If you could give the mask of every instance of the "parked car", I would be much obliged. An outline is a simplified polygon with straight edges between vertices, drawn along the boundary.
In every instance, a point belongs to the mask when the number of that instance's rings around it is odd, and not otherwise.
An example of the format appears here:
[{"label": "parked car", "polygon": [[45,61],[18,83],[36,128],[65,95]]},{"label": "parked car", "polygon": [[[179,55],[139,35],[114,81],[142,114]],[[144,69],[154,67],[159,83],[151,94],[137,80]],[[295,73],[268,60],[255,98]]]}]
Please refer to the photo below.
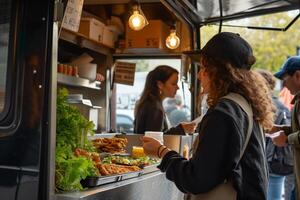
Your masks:
[{"label": "parked car", "polygon": [[117,130],[118,132],[133,133],[133,123],[134,119],[133,114],[133,110],[117,110],[116,117]]}]

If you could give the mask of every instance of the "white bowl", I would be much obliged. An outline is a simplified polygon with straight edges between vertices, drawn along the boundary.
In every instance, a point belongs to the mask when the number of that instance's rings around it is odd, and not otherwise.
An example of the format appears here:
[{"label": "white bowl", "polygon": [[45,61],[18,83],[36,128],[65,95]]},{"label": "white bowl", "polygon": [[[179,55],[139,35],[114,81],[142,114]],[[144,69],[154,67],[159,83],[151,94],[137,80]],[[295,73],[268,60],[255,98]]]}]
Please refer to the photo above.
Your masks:
[{"label": "white bowl", "polygon": [[85,64],[83,64],[78,66],[78,73],[79,77],[85,78],[90,80],[91,81],[95,81],[96,77],[97,69],[97,64],[89,63]]}]

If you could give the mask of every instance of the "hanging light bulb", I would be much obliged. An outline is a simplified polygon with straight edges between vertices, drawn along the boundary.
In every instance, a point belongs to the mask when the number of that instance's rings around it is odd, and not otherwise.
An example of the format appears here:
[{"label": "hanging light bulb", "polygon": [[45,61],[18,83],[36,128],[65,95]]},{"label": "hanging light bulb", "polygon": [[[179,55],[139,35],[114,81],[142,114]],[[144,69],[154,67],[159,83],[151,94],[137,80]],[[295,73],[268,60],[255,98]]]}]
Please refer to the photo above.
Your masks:
[{"label": "hanging light bulb", "polygon": [[128,21],[129,25],[129,27],[133,30],[137,31],[142,29],[146,26],[147,22],[146,18],[140,13],[138,5],[134,5],[133,8],[133,13],[130,17]]},{"label": "hanging light bulb", "polygon": [[174,49],[178,48],[180,44],[180,40],[178,36],[176,34],[176,30],[175,28],[171,28],[170,33],[170,34],[166,39],[166,46],[170,49]]}]

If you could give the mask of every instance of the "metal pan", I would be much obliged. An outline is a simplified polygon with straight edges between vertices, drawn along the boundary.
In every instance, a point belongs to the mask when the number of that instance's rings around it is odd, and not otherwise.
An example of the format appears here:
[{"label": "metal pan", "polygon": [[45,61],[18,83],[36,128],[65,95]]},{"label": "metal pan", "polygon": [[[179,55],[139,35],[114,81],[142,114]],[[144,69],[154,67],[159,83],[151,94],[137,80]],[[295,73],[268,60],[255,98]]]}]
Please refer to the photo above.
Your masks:
[{"label": "metal pan", "polygon": [[155,164],[146,166],[143,167],[143,174],[147,174],[153,172],[158,171],[160,170],[156,167],[160,164],[159,163]]},{"label": "metal pan", "polygon": [[81,181],[81,185],[84,187],[93,187],[106,184],[115,182],[119,181],[120,178],[121,180],[121,175],[117,174],[119,175],[104,176],[96,177],[88,177],[85,179]]},{"label": "metal pan", "polygon": [[122,174],[121,175],[121,179],[118,181],[122,180],[126,180],[132,178],[138,177],[142,175],[143,173],[142,169],[141,171],[130,172]]}]

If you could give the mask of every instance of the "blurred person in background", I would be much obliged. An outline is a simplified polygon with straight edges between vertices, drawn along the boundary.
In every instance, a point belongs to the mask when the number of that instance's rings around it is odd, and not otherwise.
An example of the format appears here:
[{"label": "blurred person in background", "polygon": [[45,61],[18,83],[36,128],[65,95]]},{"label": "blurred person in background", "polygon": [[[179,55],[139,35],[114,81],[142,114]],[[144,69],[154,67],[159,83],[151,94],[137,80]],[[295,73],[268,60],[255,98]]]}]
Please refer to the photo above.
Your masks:
[{"label": "blurred person in background", "polygon": [[294,97],[286,87],[283,87],[279,93],[279,98],[282,103],[288,108],[290,109],[288,110],[292,110],[293,104],[291,104],[292,100]]},{"label": "blurred person in background", "polygon": [[182,99],[180,95],[178,94],[176,94],[174,98],[175,108],[168,112],[166,112],[172,126],[175,126],[181,123],[182,122],[190,121],[188,112],[187,108],[185,108],[182,102]]},{"label": "blurred person in background", "polygon": [[166,115],[169,116],[172,111],[176,109],[177,109],[176,103],[176,99],[174,98],[166,98],[163,103],[163,105]]},{"label": "blurred person in background", "polygon": [[280,131],[280,133],[277,137],[273,137],[273,144],[280,147],[285,146],[289,144],[293,147],[294,153],[294,163],[295,185],[294,196],[292,195],[291,199],[300,199],[299,186],[300,188],[300,56],[292,56],[287,59],[282,66],[278,72],[274,74],[275,77],[283,81],[283,86],[287,88],[294,97],[292,101],[293,106],[291,118],[291,126],[280,126],[275,124],[271,131],[272,133]]},{"label": "blurred person in background", "polygon": [[[291,111],[293,107],[293,104],[291,103],[294,97],[286,87],[283,87],[280,92],[279,95],[279,99],[285,106],[289,108],[289,111]],[[288,174],[285,178],[284,184],[285,194],[288,194],[284,196],[285,198],[285,200],[290,200],[291,198],[291,193],[287,191],[291,191],[294,187],[295,183],[295,175],[293,174],[289,175]]]},{"label": "blurred person in background", "polygon": [[[288,187],[285,187],[284,194],[285,199],[290,199],[291,190],[292,190],[294,186],[293,163],[293,153],[292,148],[290,145],[283,147],[276,147],[272,142],[271,138],[267,137],[266,140],[266,150],[267,158],[269,166],[269,177],[268,196],[268,200],[282,200],[282,189],[285,183]],[[275,119],[274,123],[278,125],[290,125],[291,114],[289,110],[278,98],[274,96],[274,90],[276,82],[275,78],[272,73],[266,70],[259,69],[261,70],[257,70],[260,75],[264,78],[269,89],[270,94],[272,97],[273,103],[276,108]],[[286,178],[289,174],[290,176],[288,179]]]},{"label": "blurred person in background", "polygon": [[177,91],[179,89],[178,84],[178,76],[179,72],[175,69],[169,66],[165,65],[160,65],[153,70],[148,73],[144,89],[140,98],[136,103],[135,112],[134,128],[134,132],[139,134],[143,134],[147,131],[162,131],[166,134],[171,134],[184,135],[187,133],[193,133],[196,127],[196,123],[186,122],[182,122],[174,127],[172,127],[165,113],[162,103],[165,98],[174,98]]}]

